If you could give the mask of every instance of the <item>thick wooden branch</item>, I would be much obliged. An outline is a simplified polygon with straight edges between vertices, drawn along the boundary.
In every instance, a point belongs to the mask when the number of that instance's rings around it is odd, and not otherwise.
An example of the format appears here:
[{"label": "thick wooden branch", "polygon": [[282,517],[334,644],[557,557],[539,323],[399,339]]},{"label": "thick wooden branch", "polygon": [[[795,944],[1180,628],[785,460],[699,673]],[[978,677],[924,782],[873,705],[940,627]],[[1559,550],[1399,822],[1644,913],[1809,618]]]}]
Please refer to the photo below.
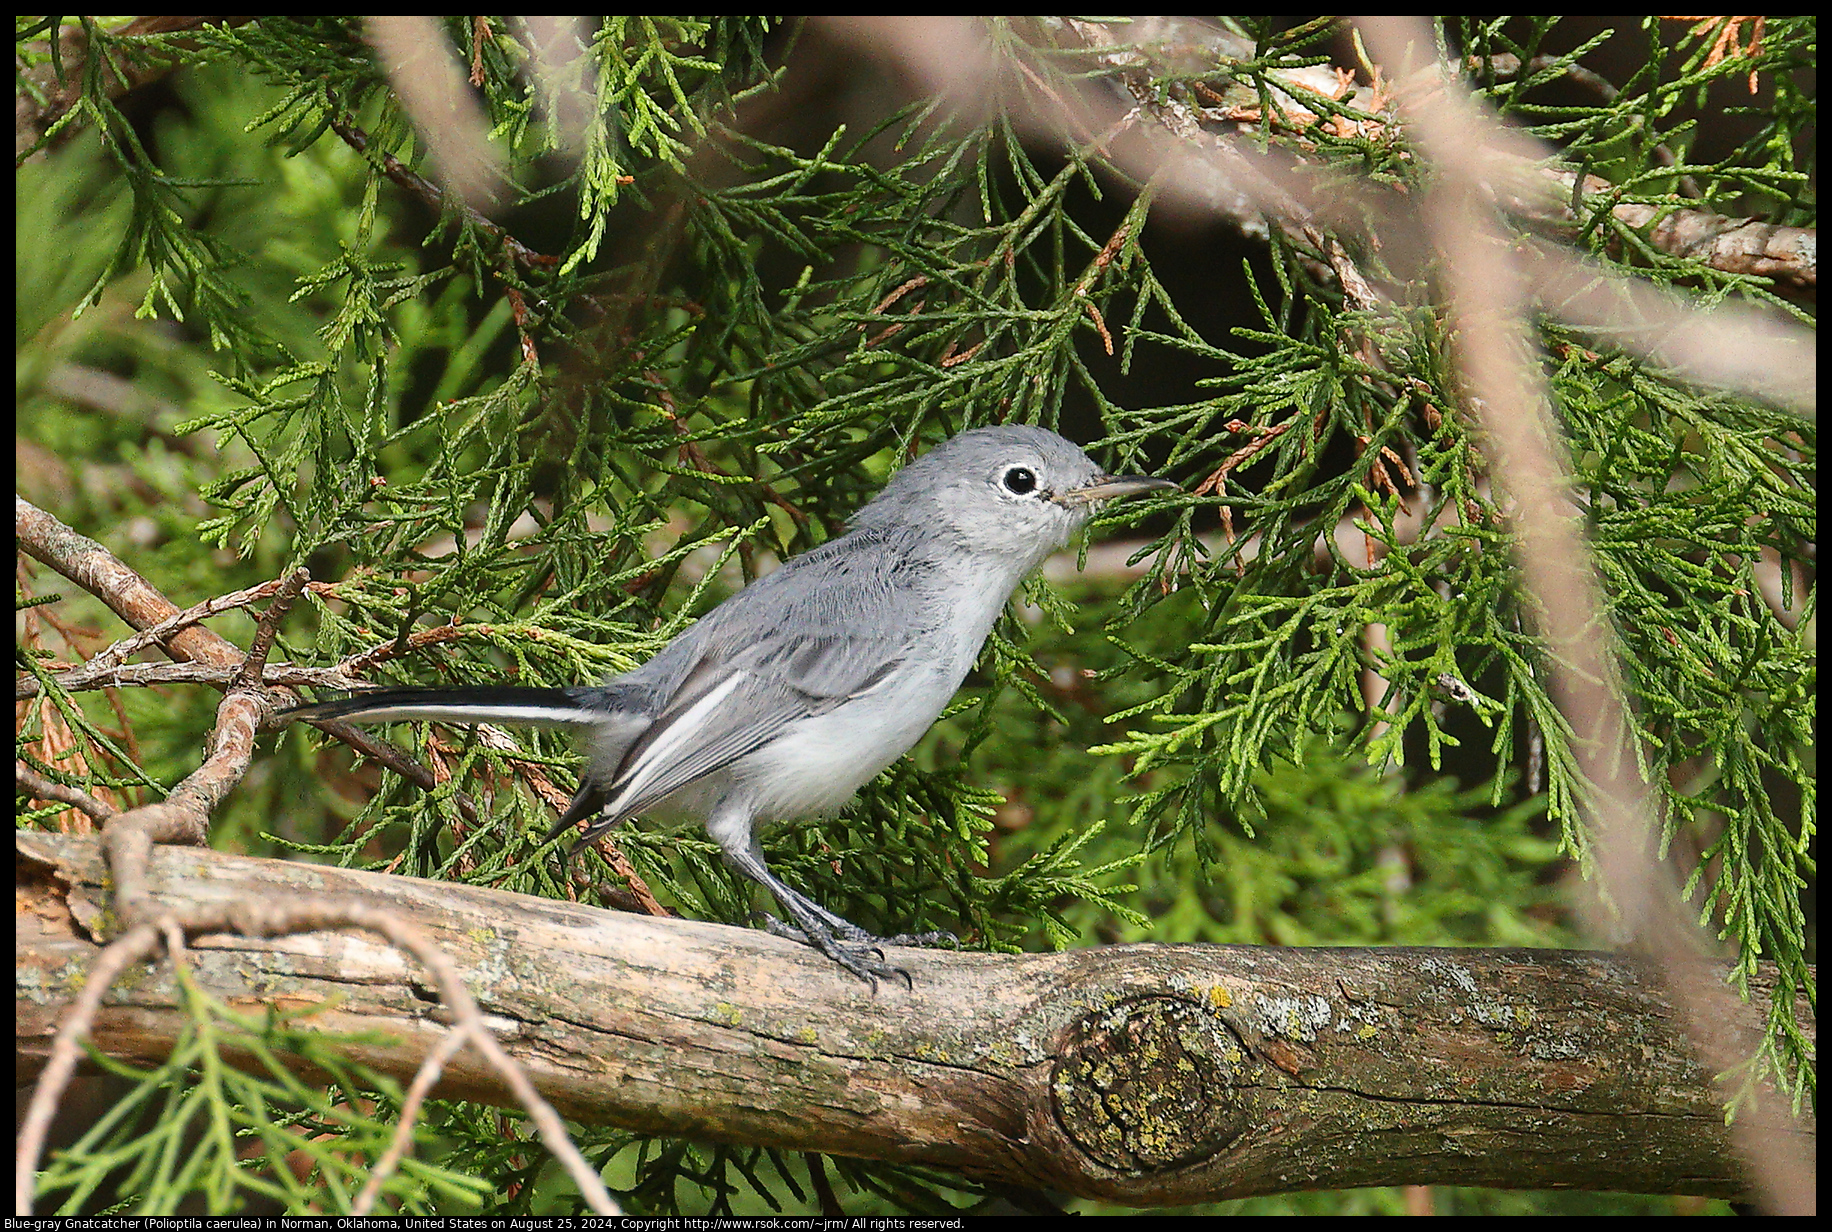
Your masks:
[{"label": "thick wooden branch", "polygon": [[[1129,945],[1040,956],[896,950],[915,985],[869,988],[802,947],[754,930],[638,916],[423,880],[167,847],[154,852],[149,886],[157,899],[186,910],[288,894],[351,896],[388,907],[440,939],[460,965],[486,1015],[545,1096],[570,1117],[657,1133],[929,1164],[975,1176],[1146,1206],[1304,1189],[1411,1183],[1604,1189],[1731,1196],[1742,1193],[1708,1075],[1692,1060],[1672,1006],[1637,963],[1617,955],[1559,951]],[[352,1059],[406,1078],[444,1027],[436,992],[410,959],[361,934],[320,933],[263,941],[216,935],[195,938],[191,955],[201,986],[234,1004],[321,1008],[314,1020],[328,1031],[381,1033],[351,1045]],[[93,931],[109,914],[95,840],[24,832],[17,836],[16,1026],[20,1061],[34,1067],[98,951]],[[181,1023],[168,963],[110,992],[93,1035],[102,1052],[143,1062],[162,1059]],[[509,1104],[495,1076],[468,1050],[448,1065],[440,1095]]]}]

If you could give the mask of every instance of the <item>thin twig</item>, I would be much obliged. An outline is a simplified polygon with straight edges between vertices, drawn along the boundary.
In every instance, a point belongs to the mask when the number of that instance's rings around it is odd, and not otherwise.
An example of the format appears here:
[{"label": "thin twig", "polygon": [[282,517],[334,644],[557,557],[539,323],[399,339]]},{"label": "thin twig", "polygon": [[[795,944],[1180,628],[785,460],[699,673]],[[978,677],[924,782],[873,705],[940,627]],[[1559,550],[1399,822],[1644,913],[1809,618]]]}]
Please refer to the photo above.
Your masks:
[{"label": "thin twig", "polygon": [[256,632],[242,665],[230,685],[231,691],[241,691],[260,687],[265,663],[277,636],[279,622],[311,578],[309,570],[302,566],[297,568],[281,582],[268,609],[260,619]]},{"label": "thin twig", "polygon": [[[124,687],[156,687],[175,684],[205,684],[227,689],[241,673],[241,666],[223,667],[200,663],[141,663],[98,668],[91,662],[51,675],[49,680],[60,690],[69,693]],[[261,684],[270,687],[309,687],[337,691],[353,691],[364,686],[361,679],[347,674],[341,666],[328,668],[304,666],[290,662],[267,663],[261,672]],[[16,680],[16,701],[39,696],[44,691],[39,680],[31,676]]]},{"label": "thin twig", "polygon": [[[29,1102],[16,1153],[16,1210],[29,1215],[35,1175],[48,1127],[81,1053],[77,1041],[90,1030],[104,995],[130,965],[157,952],[163,933],[175,926],[186,933],[225,932],[259,938],[354,927],[380,935],[396,947],[413,955],[432,977],[462,1043],[470,1042],[500,1075],[533,1120],[543,1140],[573,1178],[595,1212],[606,1214],[620,1213],[601,1180],[572,1143],[557,1112],[534,1088],[523,1069],[495,1040],[453,960],[422,931],[391,912],[348,899],[238,901],[180,914],[160,910],[146,899],[146,918],[132,923],[127,933],[104,949],[92,967],[80,995],[54,1040],[51,1057]],[[459,1050],[454,1046],[442,1054],[441,1063]],[[110,868],[119,876],[111,852]]]},{"label": "thin twig", "polygon": [[285,584],[287,579],[275,579],[256,586],[214,597],[168,617],[117,642],[88,659],[84,666],[85,670],[100,672],[123,663],[130,657],[166,640],[172,634],[222,612],[245,608],[275,596]]},{"label": "thin twig", "polygon": [[[1438,179],[1419,217],[1440,249],[1457,328],[1458,353],[1474,409],[1494,441],[1497,477],[1511,493],[1522,568],[1549,646],[1553,691],[1574,734],[1571,746],[1591,790],[1603,887],[1636,944],[1657,962],[1701,1058],[1717,1072],[1733,1071],[1752,1051],[1761,1033],[1748,1007],[1722,988],[1709,961],[1710,951],[1663,864],[1648,853],[1646,836],[1661,833],[1652,793],[1635,764],[1635,731],[1626,708],[1617,649],[1589,551],[1564,493],[1569,482],[1561,459],[1548,444],[1560,440],[1548,411],[1552,399],[1526,327],[1533,300],[1526,269],[1498,229],[1481,178],[1482,150],[1500,141],[1497,126],[1459,87],[1431,73],[1407,93],[1405,107],[1423,149],[1432,155]],[[1762,1096],[1746,1104],[1732,1124],[1733,1139],[1772,1213],[1800,1213],[1813,1204],[1809,1162],[1794,1157],[1784,1125],[1786,1102],[1765,1084]],[[1422,20],[1386,17],[1361,19],[1361,28],[1386,64],[1400,64],[1433,45]]]},{"label": "thin twig", "polygon": [[88,1034],[105,993],[131,966],[155,954],[160,949],[161,931],[153,925],[142,922],[102,949],[86,974],[81,992],[55,1035],[48,1060],[35,1085],[22,1120],[16,1146],[15,1212],[20,1216],[30,1216],[39,1162],[50,1126],[82,1054],[79,1041]]},{"label": "thin twig", "polygon": [[469,637],[488,638],[494,630],[491,625],[478,623],[461,624],[455,615],[449,623],[416,629],[405,638],[391,638],[368,650],[348,656],[337,665],[336,672],[356,680],[366,678],[377,665],[417,650]]},{"label": "thin twig", "polygon": [[16,763],[16,788],[31,798],[51,800],[75,807],[99,823],[106,823],[118,814],[118,810],[98,800],[80,788],[56,782],[40,774],[21,763]]},{"label": "thin twig", "polygon": [[368,1179],[352,1204],[351,1214],[367,1216],[373,1209],[383,1185],[394,1173],[412,1145],[414,1129],[424,1102],[442,1075],[445,1065],[472,1040],[468,1025],[454,1024],[428,1052],[404,1094],[389,1145],[372,1167]]},{"label": "thin twig", "polygon": [[526,268],[552,267],[558,264],[558,258],[530,248],[508,231],[461,201],[449,199],[437,185],[415,173],[387,151],[374,151],[372,138],[346,116],[334,116],[328,126],[353,149],[367,156],[385,177],[410,192],[436,213],[443,213],[448,206],[462,214],[467,224],[494,240],[518,264]]}]

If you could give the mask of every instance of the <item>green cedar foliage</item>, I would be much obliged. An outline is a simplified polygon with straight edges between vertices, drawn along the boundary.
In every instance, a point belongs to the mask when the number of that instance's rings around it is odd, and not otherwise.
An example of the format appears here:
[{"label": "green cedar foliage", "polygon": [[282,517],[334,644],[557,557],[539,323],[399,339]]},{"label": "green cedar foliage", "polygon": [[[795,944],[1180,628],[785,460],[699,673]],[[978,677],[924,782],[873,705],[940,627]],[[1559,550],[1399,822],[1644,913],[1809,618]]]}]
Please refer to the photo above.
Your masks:
[{"label": "green cedar foliage", "polygon": [[[1153,193],[1104,161],[1099,140],[1057,151],[1015,111],[874,99],[863,122],[814,107],[782,65],[835,50],[771,19],[605,17],[570,69],[597,97],[580,132],[553,131],[567,104],[530,73],[527,34],[514,19],[446,18],[451,44],[472,63],[513,208],[495,224],[413,193],[387,159],[430,173],[412,125],[352,18],[277,18],[129,41],[84,18],[92,57],[169,57],[164,97],[112,99],[99,72],[18,182],[16,339],[21,432],[53,513],[106,542],[182,606],[307,565],[321,583],[286,621],[273,659],[325,665],[374,651],[373,682],[569,684],[632,668],[762,566],[828,539],[903,459],[964,427],[1004,420],[1063,427],[1110,468],[1170,472],[1198,494],[1113,511],[1107,537],[1133,522],[1144,572],[1027,589],[1038,622],[1005,620],[954,710],[844,816],[786,824],[765,837],[774,867],[849,918],[890,931],[948,928],[992,950],[1131,940],[1573,945],[1560,869],[1589,864],[1581,788],[1477,436],[1450,375],[1436,307],[1350,308],[1313,254],[1277,232],[1252,262],[1203,275],[1254,318],[1214,328],[1160,257]],[[1814,427],[1748,399],[1689,386],[1596,338],[1544,321],[1545,355],[1670,851],[1690,878],[1691,903],[1746,974],[1763,957],[1811,994],[1805,888],[1812,876]],[[1608,38],[1545,18],[1452,19],[1440,31],[1490,105],[1632,201],[1810,224],[1812,19],[1770,19],[1758,52],[1712,62],[1713,35],[1646,18],[1615,32],[1638,57],[1608,92],[1554,94]],[[196,996],[197,1035],[163,1068],[128,1073],[133,1099],[47,1168],[44,1209],[94,1209],[111,1190],[133,1211],[347,1203],[353,1158],[379,1152],[397,1090],[346,1069],[308,1023],[246,1021]],[[293,729],[214,821],[221,845],[616,904],[623,885],[593,854],[572,880],[539,841],[553,814],[525,785],[533,767],[566,788],[578,766],[566,741],[528,732],[512,754],[439,726],[405,725],[392,736],[450,778],[430,794]],[[944,1213],[985,1199],[957,1176],[583,1130],[581,1140],[632,1213],[809,1211],[832,1185],[849,1213]],[[217,695],[191,686],[68,696],[54,688],[20,723],[21,757],[89,789],[152,799],[195,765]],[[566,1211],[577,1198],[511,1113],[436,1103],[388,1197],[402,1211]],[[620,830],[629,862],[666,903],[694,917],[744,921],[755,904],[694,824]],[[1655,249],[1601,204],[1567,237],[1597,258],[1710,303],[1734,298],[1802,315],[1766,283]],[[1289,30],[1255,18],[1233,26],[1250,56],[1162,75],[1163,95],[1204,100],[1196,80],[1269,99],[1268,72],[1340,56],[1331,20]],[[1081,86],[1049,22],[987,20],[1000,85],[1040,106]],[[1384,184],[1417,182],[1403,134],[1342,127],[1257,138]],[[1705,95],[1756,72],[1764,86],[1734,150],[1694,159]],[[339,1078],[340,1090],[236,1074],[214,1059],[226,1033],[255,1051],[296,1050]],[[1782,1009],[1756,1071],[1810,1101],[1814,1068]],[[1173,360],[1201,377],[1151,405],[1121,405],[1116,383]],[[1765,555],[1782,563],[1798,627],[1776,621],[1752,572]],[[33,672],[61,634],[27,614],[20,662]],[[117,627],[66,585],[60,626]],[[46,58],[45,25],[19,19],[22,64]],[[1385,553],[1346,551],[1320,529],[1346,522]],[[1266,447],[1206,491],[1197,485],[1255,439]],[[1519,1199],[1462,1194],[1458,1210],[1519,1210]],[[1391,689],[1371,716],[1360,691],[1371,666]],[[246,645],[253,620],[235,612],[214,627]],[[1328,1209],[1391,1209],[1394,1196],[1368,1193]],[[309,1150],[309,1185],[293,1183],[291,1149]],[[60,732],[81,760],[43,761]],[[460,812],[458,790],[483,802],[483,825]],[[1352,343],[1380,335],[1381,366]]]}]

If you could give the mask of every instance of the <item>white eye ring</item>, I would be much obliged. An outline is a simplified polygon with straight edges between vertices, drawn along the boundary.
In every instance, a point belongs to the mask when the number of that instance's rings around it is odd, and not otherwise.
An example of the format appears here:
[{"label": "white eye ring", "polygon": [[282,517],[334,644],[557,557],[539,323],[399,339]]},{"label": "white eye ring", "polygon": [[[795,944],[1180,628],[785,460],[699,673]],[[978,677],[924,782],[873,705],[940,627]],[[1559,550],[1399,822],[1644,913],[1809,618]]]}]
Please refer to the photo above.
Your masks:
[{"label": "white eye ring", "polygon": [[1002,486],[1010,493],[1021,496],[1031,494],[1037,490],[1038,484],[1035,473],[1028,468],[1021,466],[1013,466],[1006,470],[1001,479]]}]

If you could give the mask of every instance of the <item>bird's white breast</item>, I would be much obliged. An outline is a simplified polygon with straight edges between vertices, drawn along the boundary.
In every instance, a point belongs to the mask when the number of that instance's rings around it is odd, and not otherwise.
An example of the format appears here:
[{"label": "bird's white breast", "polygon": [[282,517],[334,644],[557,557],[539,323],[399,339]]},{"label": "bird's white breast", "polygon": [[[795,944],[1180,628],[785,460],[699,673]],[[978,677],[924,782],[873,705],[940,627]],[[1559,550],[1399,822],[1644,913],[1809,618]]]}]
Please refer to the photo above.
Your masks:
[{"label": "bird's white breast", "polygon": [[913,746],[931,726],[957,690],[966,670],[952,671],[953,664],[940,663],[894,672],[877,686],[822,714],[800,720],[769,744],[728,767],[732,787],[752,795],[758,820],[779,820],[835,812],[864,784]]}]

